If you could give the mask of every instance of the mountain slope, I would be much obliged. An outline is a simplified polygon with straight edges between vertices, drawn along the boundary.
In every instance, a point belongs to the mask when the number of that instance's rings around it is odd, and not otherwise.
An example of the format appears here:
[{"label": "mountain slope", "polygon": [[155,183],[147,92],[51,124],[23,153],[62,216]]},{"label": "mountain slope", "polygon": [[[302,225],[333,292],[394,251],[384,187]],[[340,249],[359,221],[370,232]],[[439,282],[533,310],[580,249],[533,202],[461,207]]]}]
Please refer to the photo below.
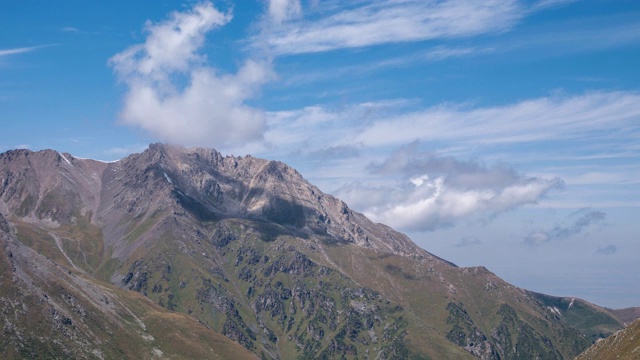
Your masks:
[{"label": "mountain slope", "polygon": [[[460,268],[421,249],[405,236],[386,226],[372,222],[337,199],[323,193],[283,163],[254,158],[223,156],[211,149],[189,149],[153,143],[146,151],[109,164],[76,158],[50,150],[36,153],[25,150],[13,151],[0,155],[0,209],[15,229],[18,241],[84,278],[107,282],[138,292],[167,310],[188,314],[259,355],[268,358],[404,358],[465,359],[572,358],[591,344],[593,338],[623,328],[608,311],[576,299],[581,315],[556,310],[561,299],[534,294],[508,284],[484,268]],[[579,322],[582,315],[588,315],[592,322]]]},{"label": "mountain slope", "polygon": [[0,215],[0,313],[3,325],[3,335],[0,339],[0,348],[4,359],[23,358],[114,358],[147,359],[166,357],[188,359],[192,358],[251,359],[256,357],[236,343],[200,324],[192,318],[182,314],[170,312],[154,304],[144,297],[92,279],[88,279],[82,274],[70,271],[24,245],[12,235],[4,217]]},{"label": "mountain slope", "polygon": [[630,307],[632,308],[616,309],[607,309],[611,312],[623,323],[626,325],[628,325],[634,322],[640,318],[640,307]]},{"label": "mountain slope", "polygon": [[626,328],[612,335],[605,339],[599,341],[577,357],[576,360],[607,360],[611,359],[624,360],[633,360],[640,359],[640,320],[637,320]]}]

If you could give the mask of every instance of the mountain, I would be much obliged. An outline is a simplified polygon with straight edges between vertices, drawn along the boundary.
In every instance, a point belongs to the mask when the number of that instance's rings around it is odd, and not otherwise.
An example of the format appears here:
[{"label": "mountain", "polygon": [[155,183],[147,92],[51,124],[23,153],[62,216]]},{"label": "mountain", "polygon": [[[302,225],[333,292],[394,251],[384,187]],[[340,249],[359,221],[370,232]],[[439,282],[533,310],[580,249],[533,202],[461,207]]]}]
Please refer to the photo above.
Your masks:
[{"label": "mountain", "polygon": [[607,309],[611,312],[622,322],[625,326],[630,324],[639,319],[640,319],[640,307],[630,307],[632,308],[616,309]]},{"label": "mountain", "polygon": [[[13,150],[0,155],[0,211],[7,243],[36,260],[20,263],[24,273],[38,274],[46,262],[52,282],[6,282],[7,292],[22,294],[32,291],[50,299],[60,295],[46,284],[58,284],[80,300],[85,289],[99,299],[103,293],[117,297],[125,314],[128,308],[135,316],[111,317],[112,327],[134,328],[124,337],[133,341],[146,335],[134,327],[143,314],[155,314],[154,324],[168,326],[174,334],[181,328],[168,319],[174,316],[191,330],[198,321],[198,336],[219,339],[218,332],[262,358],[495,359],[570,359],[585,349],[597,338],[609,335],[624,327],[611,312],[582,300],[558,298],[527,291],[507,283],[483,267],[461,268],[418,247],[408,237],[384,225],[374,223],[339,200],[320,191],[287,164],[250,157],[223,156],[215,150],[152,144],[146,151],[109,164],[53,151]],[[91,327],[76,326],[76,336],[84,347],[67,341],[62,349],[94,349],[106,353],[126,345],[105,341],[109,333],[91,333]],[[16,323],[12,352],[18,358],[22,333],[30,332],[33,338],[48,339],[60,328],[51,317],[44,319],[45,328],[28,322]],[[93,300],[84,312],[100,318],[106,310]],[[3,264],[10,269],[13,257],[6,255]],[[45,347],[61,342],[42,340]],[[183,340],[195,343],[198,338],[192,335]],[[207,342],[215,353],[217,342]],[[65,315],[75,324],[82,320]],[[225,350],[233,346],[219,342]]]},{"label": "mountain", "polygon": [[37,230],[33,233],[21,233],[22,239],[41,240],[39,245],[29,241],[30,248],[12,234],[11,227],[0,213],[0,316],[3,326],[3,333],[0,339],[0,351],[5,359],[21,358],[28,359],[75,358],[113,359],[117,358],[148,359],[163,357],[182,359],[205,358],[232,359],[254,359],[255,355],[222,335],[210,330],[187,315],[168,311],[138,293],[123,290],[68,267],[68,263],[46,257],[38,252],[41,246],[50,246],[56,241],[48,235]]},{"label": "mountain", "polygon": [[635,360],[640,359],[640,320],[637,320],[626,328],[617,332],[605,339],[599,341],[577,357],[576,360]]}]

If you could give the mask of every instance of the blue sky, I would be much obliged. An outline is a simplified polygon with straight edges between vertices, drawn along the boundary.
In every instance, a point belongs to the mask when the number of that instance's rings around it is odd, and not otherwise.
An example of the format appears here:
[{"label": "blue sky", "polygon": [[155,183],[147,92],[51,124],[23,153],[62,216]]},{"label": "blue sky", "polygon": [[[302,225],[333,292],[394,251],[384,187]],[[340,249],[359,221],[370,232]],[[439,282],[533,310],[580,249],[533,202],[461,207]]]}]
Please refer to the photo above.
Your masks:
[{"label": "blue sky", "polygon": [[637,1],[505,0],[486,1],[366,0],[146,1],[50,1],[8,0],[0,3],[0,152],[21,146],[35,150],[51,148],[80,157],[114,160],[145,149],[150,142],[162,141],[185,145],[214,147],[225,154],[246,154],[284,161],[298,169],[308,180],[374,219],[408,233],[420,246],[462,266],[483,265],[516,285],[556,295],[581,297],[608,307],[640,306],[640,102],[640,5]]}]

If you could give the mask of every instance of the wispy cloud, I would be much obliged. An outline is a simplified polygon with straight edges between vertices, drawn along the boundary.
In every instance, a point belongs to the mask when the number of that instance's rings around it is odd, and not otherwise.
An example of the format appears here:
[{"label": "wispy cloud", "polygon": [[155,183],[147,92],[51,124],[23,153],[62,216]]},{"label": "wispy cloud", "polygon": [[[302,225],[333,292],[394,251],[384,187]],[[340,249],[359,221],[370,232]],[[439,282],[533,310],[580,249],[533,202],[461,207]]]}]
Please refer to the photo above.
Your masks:
[{"label": "wispy cloud", "polygon": [[360,151],[357,146],[349,145],[339,145],[337,146],[331,146],[324,148],[309,151],[306,155],[309,159],[313,159],[325,161],[335,159],[341,159],[358,157],[360,155]]},{"label": "wispy cloud", "polygon": [[598,247],[596,253],[602,255],[611,255],[617,253],[618,248],[614,245],[609,245],[603,248]]},{"label": "wispy cloud", "polygon": [[15,48],[7,49],[0,49],[0,57],[19,54],[31,52],[37,50],[41,48],[53,46],[56,44],[49,44],[47,45],[43,45],[28,47]]},{"label": "wispy cloud", "polygon": [[[612,154],[626,154],[631,158],[639,156],[633,147],[640,132],[640,94],[633,92],[598,92],[571,96],[553,95],[548,97],[536,98],[499,106],[483,107],[449,103],[414,111],[416,104],[410,101],[398,100],[353,104],[338,108],[326,108],[322,106],[311,106],[300,109],[268,113],[268,130],[265,135],[267,141],[281,148],[313,150],[354,143],[365,149],[387,149],[404,145],[419,140],[424,143],[441,144],[454,144],[469,156],[469,149],[501,146],[507,148],[517,145],[551,144],[562,145],[563,152],[552,152],[544,157],[552,160],[564,156],[583,156],[598,151],[594,156],[601,157],[603,147]],[[547,146],[537,146],[535,158],[540,158],[540,151],[546,151]],[[588,179],[571,178],[582,183]],[[502,154],[499,158],[508,158],[510,154]],[[569,142],[573,144],[569,147],[565,146]]]},{"label": "wispy cloud", "polygon": [[469,247],[481,245],[482,242],[477,238],[475,237],[463,237],[456,243],[452,246],[461,248],[464,247]]},{"label": "wispy cloud", "polygon": [[427,51],[424,57],[429,61],[440,61],[451,58],[462,57],[474,55],[490,53],[496,50],[492,48],[461,47],[451,47],[439,46]]},{"label": "wispy cloud", "polygon": [[266,41],[276,54],[291,54],[320,52],[343,48],[355,48],[389,43],[422,41],[431,39],[464,37],[507,30],[519,21],[529,10],[517,0],[464,1],[446,1],[412,0],[401,1],[383,0],[380,1],[361,1],[354,4],[338,6],[333,3],[317,6],[312,17],[318,20],[301,19],[284,23],[266,34]]},{"label": "wispy cloud", "polygon": [[265,61],[247,60],[235,74],[224,74],[207,64],[207,58],[200,52],[207,33],[228,23],[232,19],[232,14],[219,12],[210,2],[203,2],[184,12],[174,12],[167,20],[157,23],[148,22],[145,27],[146,37],[144,44],[135,45],[112,57],[109,62],[122,82],[128,87],[121,116],[125,124],[139,127],[166,141],[182,143],[222,147],[232,144],[237,145],[261,139],[265,126],[265,117],[263,112],[245,104],[271,76],[270,64]]},{"label": "wispy cloud", "polygon": [[602,224],[606,218],[606,213],[599,211],[594,211],[587,209],[582,209],[571,214],[568,219],[573,221],[567,225],[563,224],[557,225],[550,229],[546,230],[540,230],[534,231],[527,235],[524,241],[527,245],[535,246],[552,241],[564,239],[581,233],[591,226],[591,225]]},{"label": "wispy cloud", "polygon": [[606,130],[624,134],[625,130],[638,131],[637,119],[640,115],[640,94],[633,92],[600,92],[574,96],[553,96],[527,100],[510,105],[481,108],[474,108],[459,104],[445,104],[417,112],[404,114],[393,118],[381,119],[361,133],[355,140],[370,145],[388,145],[405,143],[416,139],[429,140],[454,140],[480,144],[526,143],[548,140],[563,140],[594,137],[590,133]]}]

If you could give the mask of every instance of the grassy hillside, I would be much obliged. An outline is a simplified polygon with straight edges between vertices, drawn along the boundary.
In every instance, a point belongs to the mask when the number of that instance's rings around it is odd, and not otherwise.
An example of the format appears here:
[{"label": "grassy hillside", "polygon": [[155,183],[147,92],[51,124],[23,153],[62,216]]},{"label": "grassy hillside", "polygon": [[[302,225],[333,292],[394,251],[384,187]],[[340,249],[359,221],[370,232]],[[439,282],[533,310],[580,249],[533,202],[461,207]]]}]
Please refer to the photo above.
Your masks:
[{"label": "grassy hillside", "polygon": [[188,315],[168,311],[136,292],[124,290],[98,280],[64,263],[64,256],[49,243],[54,240],[44,236],[38,231],[28,232],[22,227],[20,238],[28,244],[44,243],[36,248],[49,254],[46,258],[5,232],[0,234],[0,317],[4,327],[3,334],[0,338],[0,350],[3,359],[97,358],[102,359],[148,359],[166,357],[177,359],[207,358],[212,359],[253,359],[257,357],[226,337],[207,328]]},{"label": "grassy hillside", "polygon": [[626,328],[616,333],[605,339],[599,341],[576,358],[576,360],[635,360],[640,359],[640,320],[637,320]]}]

